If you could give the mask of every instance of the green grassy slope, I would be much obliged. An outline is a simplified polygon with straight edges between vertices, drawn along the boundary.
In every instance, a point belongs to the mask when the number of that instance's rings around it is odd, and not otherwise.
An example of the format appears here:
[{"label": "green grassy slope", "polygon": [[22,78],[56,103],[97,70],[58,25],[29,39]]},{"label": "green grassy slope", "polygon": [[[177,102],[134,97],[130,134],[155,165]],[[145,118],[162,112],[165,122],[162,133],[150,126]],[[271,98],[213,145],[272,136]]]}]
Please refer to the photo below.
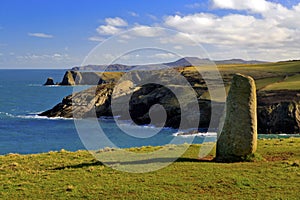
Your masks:
[{"label": "green grassy slope", "polygon": [[266,90],[280,90],[284,89],[293,90],[299,90],[300,88],[300,74],[296,74],[296,75],[289,76],[282,80],[283,81],[274,82],[270,84],[269,84],[263,89]]},{"label": "green grassy slope", "polygon": [[[300,173],[299,161],[300,157],[300,138],[259,140],[258,152],[264,159],[253,162],[239,163],[217,163],[207,160],[198,160],[199,145],[194,145],[180,158],[176,162],[165,168],[154,172],[141,174],[133,174],[117,171],[107,167],[98,162],[87,151],[69,152],[63,151],[32,155],[18,155],[12,154],[0,157],[0,186],[0,199],[7,199],[299,199]],[[138,149],[131,149],[131,151],[141,151]],[[151,151],[151,147],[145,149]]]}]

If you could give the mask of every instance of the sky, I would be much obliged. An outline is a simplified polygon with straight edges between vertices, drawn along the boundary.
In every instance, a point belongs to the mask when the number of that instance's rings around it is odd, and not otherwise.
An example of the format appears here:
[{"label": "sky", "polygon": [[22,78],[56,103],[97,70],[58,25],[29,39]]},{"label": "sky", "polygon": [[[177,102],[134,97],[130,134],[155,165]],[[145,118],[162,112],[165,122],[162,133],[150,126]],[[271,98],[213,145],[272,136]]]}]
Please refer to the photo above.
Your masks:
[{"label": "sky", "polygon": [[[250,60],[278,61],[283,60],[300,59],[300,0],[294,0],[162,0],[128,0],[124,1],[108,0],[25,0],[0,0],[0,69],[27,68],[40,69],[64,69],[84,64],[109,64],[110,59],[120,55],[121,50],[126,51],[131,48],[146,48],[150,45],[163,44],[158,48],[166,48],[167,50],[149,52],[148,59],[154,62],[172,61],[176,58],[172,50],[186,56],[197,56],[193,48],[197,43],[205,52],[201,56],[216,60],[238,58]],[[90,63],[86,60],[96,48],[100,49],[97,54],[98,58]],[[190,38],[193,42],[188,42],[184,37]]]}]

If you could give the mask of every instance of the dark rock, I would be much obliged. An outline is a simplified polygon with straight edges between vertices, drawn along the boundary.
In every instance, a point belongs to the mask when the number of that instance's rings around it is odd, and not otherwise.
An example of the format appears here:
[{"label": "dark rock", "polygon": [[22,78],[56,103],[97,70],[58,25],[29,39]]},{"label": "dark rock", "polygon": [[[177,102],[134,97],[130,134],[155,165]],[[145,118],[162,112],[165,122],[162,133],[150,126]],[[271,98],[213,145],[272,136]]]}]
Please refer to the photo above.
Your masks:
[{"label": "dark rock", "polygon": [[55,85],[53,78],[49,77],[48,79],[47,77],[47,81],[43,84],[46,86],[53,85]]},{"label": "dark rock", "polygon": [[74,85],[95,85],[107,83],[117,82],[120,77],[122,76],[123,72],[86,72],[74,71],[70,70],[72,71],[66,71],[66,72],[61,83],[59,85],[73,86]]},{"label": "dark rock", "polygon": [[62,85],[75,85],[75,81],[76,77],[74,74],[74,71],[66,71],[66,72],[61,83],[59,84]]},{"label": "dark rock", "polygon": [[270,134],[295,134],[300,133],[300,102],[293,101],[291,102],[284,102],[276,103],[266,106],[259,106],[258,111],[258,120],[259,130],[258,128],[259,133]]},{"label": "dark rock", "polygon": [[300,91],[294,90],[279,90],[277,91],[268,91],[260,92],[258,96],[258,133],[265,134],[300,134]]}]

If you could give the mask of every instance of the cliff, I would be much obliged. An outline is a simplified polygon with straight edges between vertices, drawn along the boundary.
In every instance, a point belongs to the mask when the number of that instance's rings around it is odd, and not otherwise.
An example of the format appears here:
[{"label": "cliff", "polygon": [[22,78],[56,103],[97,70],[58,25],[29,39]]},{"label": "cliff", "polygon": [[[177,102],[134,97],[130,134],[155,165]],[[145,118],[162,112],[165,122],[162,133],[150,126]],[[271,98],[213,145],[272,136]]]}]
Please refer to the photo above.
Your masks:
[{"label": "cliff", "polygon": [[258,132],[263,133],[269,134],[270,133],[276,134],[281,133],[291,134],[296,133],[300,133],[300,91],[280,90],[282,91],[275,91],[261,92],[258,99]]},{"label": "cliff", "polygon": [[123,73],[121,72],[84,72],[74,71],[70,70],[72,71],[66,71],[62,81],[59,85],[70,85],[68,86],[77,85],[96,85],[104,83],[108,83],[115,82],[121,77]]},{"label": "cliff", "polygon": [[[168,127],[178,128],[181,121],[182,123],[189,125],[199,118],[196,111],[182,112],[183,107],[189,107],[189,98],[184,99],[186,105],[180,105],[175,95],[167,88],[163,86],[155,84],[149,84],[142,87],[135,87],[132,95],[126,92],[126,91],[135,86],[130,82],[122,84],[122,88],[117,88],[114,97],[117,102],[122,102],[115,107],[115,115],[121,116],[121,119],[127,120],[131,117],[134,122],[140,125],[147,124],[162,125],[150,120],[149,109],[154,105],[159,104],[163,106],[166,112],[166,121],[165,126]],[[258,105],[257,109],[258,127],[258,133],[265,134],[271,133],[276,134],[280,133],[295,134],[300,132],[300,98],[299,91],[294,91],[283,90],[279,91],[270,91],[258,92]],[[40,114],[41,116],[54,117],[62,117],[69,118],[73,117],[80,118],[91,117],[112,116],[111,105],[112,94],[114,89],[115,84],[103,84],[93,87],[81,92],[65,97],[61,102],[51,109]],[[199,124],[199,128],[207,128],[210,122],[211,114],[211,101],[198,98],[198,104],[201,112]],[[125,112],[124,103],[128,97],[127,95],[131,95],[129,103],[129,110],[130,116]],[[220,111],[217,116],[217,121],[221,118],[223,103],[215,103]],[[184,94],[184,88],[176,88],[183,91]],[[168,86],[172,88],[177,86]]]}]

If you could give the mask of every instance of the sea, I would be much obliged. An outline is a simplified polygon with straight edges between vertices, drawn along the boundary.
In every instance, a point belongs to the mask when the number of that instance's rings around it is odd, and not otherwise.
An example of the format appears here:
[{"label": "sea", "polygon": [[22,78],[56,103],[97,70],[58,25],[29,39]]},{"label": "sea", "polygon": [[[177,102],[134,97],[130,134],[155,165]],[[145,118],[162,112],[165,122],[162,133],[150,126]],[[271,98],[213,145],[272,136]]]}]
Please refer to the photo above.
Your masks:
[{"label": "sea", "polygon": [[[75,86],[42,86],[48,77],[52,77],[56,81],[61,81],[63,77],[65,70],[18,70],[3,70],[0,70],[0,155],[11,153],[28,154],[40,153],[64,149],[69,151],[86,150],[104,148],[108,146],[120,148],[125,148],[147,146],[157,146],[171,144],[216,142],[216,133],[201,133],[191,136],[178,134],[178,130],[170,128],[159,129],[152,126],[136,126],[124,121],[121,125],[116,123],[114,119],[110,118],[102,118],[94,120],[90,122],[71,119],[39,117],[38,114],[53,107],[65,97],[73,92]],[[259,135],[265,138],[290,137],[287,135]],[[129,134],[121,128],[124,127],[135,134]],[[83,126],[88,127],[88,129],[81,128]],[[92,137],[96,135],[97,141]],[[108,143],[103,141],[111,141]],[[88,142],[86,138],[89,138]]]}]

